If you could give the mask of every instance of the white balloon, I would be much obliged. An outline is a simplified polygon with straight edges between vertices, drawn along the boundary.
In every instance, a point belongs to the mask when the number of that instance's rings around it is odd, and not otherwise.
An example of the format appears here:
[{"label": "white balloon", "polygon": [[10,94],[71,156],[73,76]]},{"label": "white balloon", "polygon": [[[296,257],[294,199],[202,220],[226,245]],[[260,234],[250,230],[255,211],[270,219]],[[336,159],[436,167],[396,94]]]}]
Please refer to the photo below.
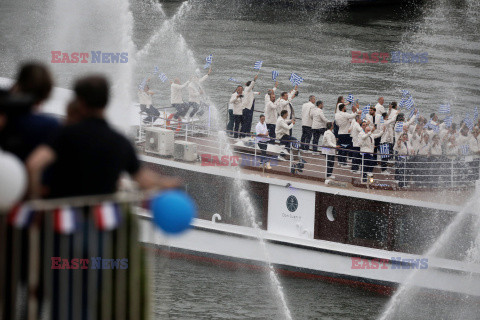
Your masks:
[{"label": "white balloon", "polygon": [[27,184],[27,176],[25,168],[22,162],[14,155],[0,150],[0,212],[10,209],[19,199],[20,201],[26,190]]}]

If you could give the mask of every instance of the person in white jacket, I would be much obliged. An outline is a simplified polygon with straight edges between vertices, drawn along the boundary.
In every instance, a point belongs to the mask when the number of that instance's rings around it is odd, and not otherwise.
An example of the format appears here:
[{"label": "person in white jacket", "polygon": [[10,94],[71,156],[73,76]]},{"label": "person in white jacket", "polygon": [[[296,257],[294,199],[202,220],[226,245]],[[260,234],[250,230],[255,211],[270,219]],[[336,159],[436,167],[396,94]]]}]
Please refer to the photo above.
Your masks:
[{"label": "person in white jacket", "polygon": [[315,103],[317,98],[313,95],[309,95],[309,101],[302,105],[302,133],[301,140],[302,144],[301,148],[306,151],[310,149],[309,145],[311,141],[312,137],[312,118],[311,116],[312,112],[316,107]]},{"label": "person in white jacket", "polygon": [[241,129],[242,135],[241,133],[241,138],[250,133],[251,131],[255,100],[254,97],[255,91],[254,93],[253,89],[258,78],[256,74],[253,81],[248,81],[245,85],[243,104],[243,119]]},{"label": "person in white jacket", "polygon": [[338,127],[339,127],[338,132],[338,144],[343,150],[338,150],[338,161],[341,166],[345,167],[349,166],[346,163],[347,159],[346,157],[350,155],[347,149],[351,146],[351,138],[348,132],[351,122],[355,117],[357,113],[359,114],[362,112],[358,109],[357,112],[351,113],[346,113],[346,105],[340,103],[339,107],[339,111],[335,115],[335,121]]},{"label": "person in white jacket", "polygon": [[229,102],[233,107],[233,115],[234,119],[233,134],[234,138],[238,138],[239,136],[240,127],[243,120],[243,98],[244,100],[243,91],[243,86],[238,86],[236,90],[231,96]]},{"label": "person in white jacket", "polygon": [[[276,99],[275,93],[278,85],[278,80],[272,89],[268,90],[265,96],[265,106],[264,113],[266,118],[265,120],[268,131],[271,138],[276,138],[275,130],[276,124],[277,118],[278,120],[279,112],[278,105],[275,103]],[[275,140],[270,140],[271,143],[274,143]]]},{"label": "person in white jacket", "polygon": [[378,114],[382,114],[386,112],[384,105],[383,107],[384,102],[384,98],[383,97],[379,97],[378,102],[375,106],[376,112],[378,112]]},{"label": "person in white jacket", "polygon": [[291,120],[287,119],[288,113],[286,110],[282,110],[280,116],[277,120],[276,127],[276,135],[277,139],[279,139],[281,144],[285,145],[286,149],[290,149],[291,143],[293,140],[297,140],[294,137],[290,136],[290,131],[293,127],[295,123],[295,119]]},{"label": "person in white jacket", "polygon": [[395,177],[398,182],[398,187],[405,187],[410,179],[409,174],[410,171],[408,165],[408,161],[409,157],[408,156],[414,154],[412,148],[409,142],[408,134],[405,132],[400,135],[398,139],[395,143],[394,150],[398,154],[395,164],[396,169],[395,170]]},{"label": "person in white jacket", "polygon": [[359,169],[359,165],[361,164],[360,147],[360,137],[359,139],[360,132],[364,132],[365,127],[368,125],[368,122],[362,121],[360,115],[356,115],[355,119],[352,123],[350,131],[350,134],[352,138],[352,165],[351,170],[353,173],[357,173]]},{"label": "person in white jacket", "polygon": [[190,119],[191,118],[196,114],[200,107],[200,98],[204,93],[201,84],[207,79],[213,69],[210,68],[207,74],[202,77],[199,79],[195,76],[193,76],[188,86],[189,100],[188,107],[185,113],[188,113],[189,108],[193,108],[189,115]]},{"label": "person in white jacket", "polygon": [[184,103],[182,96],[182,91],[188,84],[189,86],[190,81],[188,81],[183,84],[182,85],[179,78],[175,78],[174,81],[171,81],[171,105],[176,109],[176,113],[173,115],[169,116],[169,119],[173,118],[178,119],[184,116],[188,110],[187,104]]},{"label": "person in white jacket", "polygon": [[320,136],[325,134],[326,129],[326,125],[329,120],[325,116],[323,110],[324,105],[322,101],[316,101],[316,108],[313,109],[311,113],[312,121],[312,126],[313,142],[312,140],[314,154],[316,154],[318,150],[318,145]]},{"label": "person in white jacket", "polygon": [[326,147],[324,153],[326,153],[326,158],[327,168],[326,175],[327,179],[335,179],[335,176],[332,175],[335,161],[335,150],[338,146],[337,145],[336,138],[333,132],[333,123],[331,122],[327,122],[326,127],[326,129],[324,137],[324,146]]},{"label": "person in white jacket", "polygon": [[390,113],[390,115],[386,113],[382,115],[384,119],[382,124],[381,122],[378,130],[385,130],[380,140],[380,144],[379,149],[383,152],[381,156],[381,169],[383,174],[390,174],[387,167],[388,161],[392,158],[394,143],[394,124],[396,120],[397,114],[395,113]]},{"label": "person in white jacket", "polygon": [[[379,128],[381,119],[382,118],[381,113],[377,113],[375,108],[374,107],[370,107],[369,113],[366,115],[365,120],[368,121],[370,127],[372,132],[376,131]],[[375,146],[374,153],[377,153],[381,138],[380,137],[375,140]]]},{"label": "person in white jacket", "polygon": [[365,183],[367,182],[367,176],[373,176],[373,170],[376,164],[376,157],[374,157],[373,153],[375,146],[375,139],[383,135],[384,131],[381,131],[377,133],[373,134],[369,126],[365,126],[364,131],[360,132],[359,134],[360,148],[360,152],[363,153],[363,157],[361,160],[363,163],[363,170],[362,182]]}]

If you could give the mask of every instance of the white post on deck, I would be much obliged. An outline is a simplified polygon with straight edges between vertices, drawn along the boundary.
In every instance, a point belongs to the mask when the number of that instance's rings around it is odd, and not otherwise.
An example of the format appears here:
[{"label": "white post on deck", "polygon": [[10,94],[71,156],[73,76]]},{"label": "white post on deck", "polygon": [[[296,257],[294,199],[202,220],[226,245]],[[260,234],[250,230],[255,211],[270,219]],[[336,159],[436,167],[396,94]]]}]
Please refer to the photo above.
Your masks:
[{"label": "white post on deck", "polygon": [[361,173],[361,180],[363,184],[364,169],[364,153],[362,153],[361,156],[362,156],[362,160]]}]

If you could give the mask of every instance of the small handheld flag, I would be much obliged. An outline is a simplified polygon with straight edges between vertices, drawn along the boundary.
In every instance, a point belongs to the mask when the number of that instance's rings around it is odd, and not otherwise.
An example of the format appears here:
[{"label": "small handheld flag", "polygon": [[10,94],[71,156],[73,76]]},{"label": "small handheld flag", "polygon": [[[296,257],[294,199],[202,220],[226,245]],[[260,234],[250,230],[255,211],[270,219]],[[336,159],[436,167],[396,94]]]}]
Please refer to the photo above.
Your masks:
[{"label": "small handheld flag", "polygon": [[203,68],[204,69],[210,68],[211,66],[211,64],[210,63],[206,63]]},{"label": "small handheld flag", "polygon": [[473,121],[476,122],[478,118],[479,114],[478,113],[478,109],[479,108],[475,107],[473,117]]},{"label": "small handheld flag", "polygon": [[275,70],[273,71],[272,72],[272,79],[274,82],[279,75],[279,72]]},{"label": "small handheld flag", "polygon": [[474,125],[473,121],[469,115],[468,114],[464,120],[465,125],[470,129],[468,130],[472,130],[474,126]]},{"label": "small handheld flag", "polygon": [[399,121],[398,121],[395,126],[395,132],[401,132],[403,131],[404,123],[405,122]]},{"label": "small handheld flag", "polygon": [[380,146],[380,150],[381,158],[384,159],[382,158],[387,158],[389,155],[390,151],[389,144],[388,144],[384,143],[386,144],[381,144]]},{"label": "small handheld flag", "polygon": [[147,79],[148,78],[144,78],[142,82],[139,84],[138,89],[140,90],[144,90],[146,85]]},{"label": "small handheld flag", "polygon": [[354,97],[353,94],[349,94],[346,100],[347,101],[351,103],[355,102],[354,101]]},{"label": "small handheld flag", "polygon": [[292,73],[289,80],[290,80],[290,82],[294,85],[298,85],[302,83],[303,82],[303,78],[294,73]]},{"label": "small handheld flag", "polygon": [[164,82],[168,80],[168,79],[165,73],[160,73],[162,74],[158,74],[160,75],[158,76],[161,81]]},{"label": "small handheld flag", "polygon": [[447,116],[444,121],[444,122],[446,126],[447,127],[451,127],[453,121],[453,117],[451,116]]},{"label": "small handheld flag", "polygon": [[154,68],[153,75],[155,75],[159,73],[159,69],[158,66],[155,66]]},{"label": "small handheld flag", "polygon": [[239,81],[234,78],[229,78],[228,81],[237,82],[235,83],[240,83],[240,81]]},{"label": "small handheld flag", "polygon": [[469,145],[465,144],[467,145],[464,145],[460,146],[460,148],[462,155],[468,155],[469,153]]},{"label": "small handheld flag", "polygon": [[405,106],[407,110],[409,110],[414,107],[414,102],[412,97],[410,96],[405,102]]},{"label": "small handheld flag", "polygon": [[363,120],[369,112],[369,111],[371,107],[372,106],[368,105],[364,107],[363,107],[361,115],[361,120]]},{"label": "small handheld flag", "polygon": [[406,97],[410,96],[410,92],[407,90],[401,90],[401,91],[403,95],[403,97]]},{"label": "small handheld flag", "polygon": [[73,233],[76,229],[77,225],[77,210],[71,207],[67,206],[62,207],[54,210],[54,229],[59,233],[65,234],[69,234]]},{"label": "small handheld flag", "polygon": [[34,214],[34,211],[27,205],[16,205],[10,212],[8,217],[8,221],[14,226],[20,229],[22,229],[30,224]]},{"label": "small handheld flag", "polygon": [[439,107],[439,111],[437,111],[441,114],[449,114],[451,113],[451,109],[449,104],[445,104],[447,105],[440,105]]},{"label": "small handheld flag", "polygon": [[255,70],[260,70],[262,66],[263,62],[264,61],[256,61],[254,67]]},{"label": "small handheld flag", "polygon": [[106,202],[99,205],[93,207],[94,218],[96,225],[99,230],[112,230],[118,227],[120,223],[121,219],[120,213],[120,209],[118,204],[110,202]]},{"label": "small handheld flag", "polygon": [[414,115],[416,109],[412,109],[410,112],[409,117],[410,120]]},{"label": "small handheld flag", "polygon": [[207,56],[205,60],[206,60],[206,63],[211,64],[213,61],[213,54],[211,54]]}]

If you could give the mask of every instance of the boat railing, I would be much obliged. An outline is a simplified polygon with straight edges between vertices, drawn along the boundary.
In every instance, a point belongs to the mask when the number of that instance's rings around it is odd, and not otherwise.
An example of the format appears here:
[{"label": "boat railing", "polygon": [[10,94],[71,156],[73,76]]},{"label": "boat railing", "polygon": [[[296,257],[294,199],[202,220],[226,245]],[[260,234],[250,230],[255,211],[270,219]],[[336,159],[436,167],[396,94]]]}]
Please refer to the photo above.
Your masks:
[{"label": "boat railing", "polygon": [[0,319],[148,319],[148,279],[145,252],[139,248],[137,217],[132,211],[149,198],[146,194],[119,193],[113,195],[31,201],[23,203],[8,212],[0,212]]},{"label": "boat railing", "polygon": [[[456,188],[469,188],[475,185],[475,181],[479,179],[480,163],[478,155],[434,156],[410,155],[406,156],[395,153],[371,153],[304,143],[297,141],[283,141],[270,138],[269,144],[278,146],[290,143],[294,145],[290,150],[283,150],[283,160],[279,161],[277,155],[282,155],[281,151],[276,152],[268,151],[266,160],[276,165],[269,172],[276,173],[295,173],[298,177],[313,178],[320,180],[328,180],[326,154],[331,153],[335,154],[335,166],[332,172],[337,181],[348,182],[358,186],[387,189],[401,189]],[[232,165],[266,170],[261,164],[265,159],[255,140],[256,136],[251,133],[224,131],[225,137],[220,138],[218,130],[214,130],[208,123],[184,121],[180,123],[179,127],[168,125],[164,122],[161,126],[174,130],[176,140],[181,139],[197,143],[201,153],[209,155],[210,160],[200,157],[203,165],[208,165],[207,161],[214,161],[228,155],[227,143],[234,151],[234,156],[238,156],[238,163]],[[306,153],[301,147],[308,147],[308,150],[318,149],[318,154]],[[347,165],[339,166],[339,158],[345,155]],[[358,160],[358,168],[357,172],[352,172],[352,164]],[[231,138],[235,134],[245,138],[239,139]],[[237,144],[242,140],[242,145]]]}]

